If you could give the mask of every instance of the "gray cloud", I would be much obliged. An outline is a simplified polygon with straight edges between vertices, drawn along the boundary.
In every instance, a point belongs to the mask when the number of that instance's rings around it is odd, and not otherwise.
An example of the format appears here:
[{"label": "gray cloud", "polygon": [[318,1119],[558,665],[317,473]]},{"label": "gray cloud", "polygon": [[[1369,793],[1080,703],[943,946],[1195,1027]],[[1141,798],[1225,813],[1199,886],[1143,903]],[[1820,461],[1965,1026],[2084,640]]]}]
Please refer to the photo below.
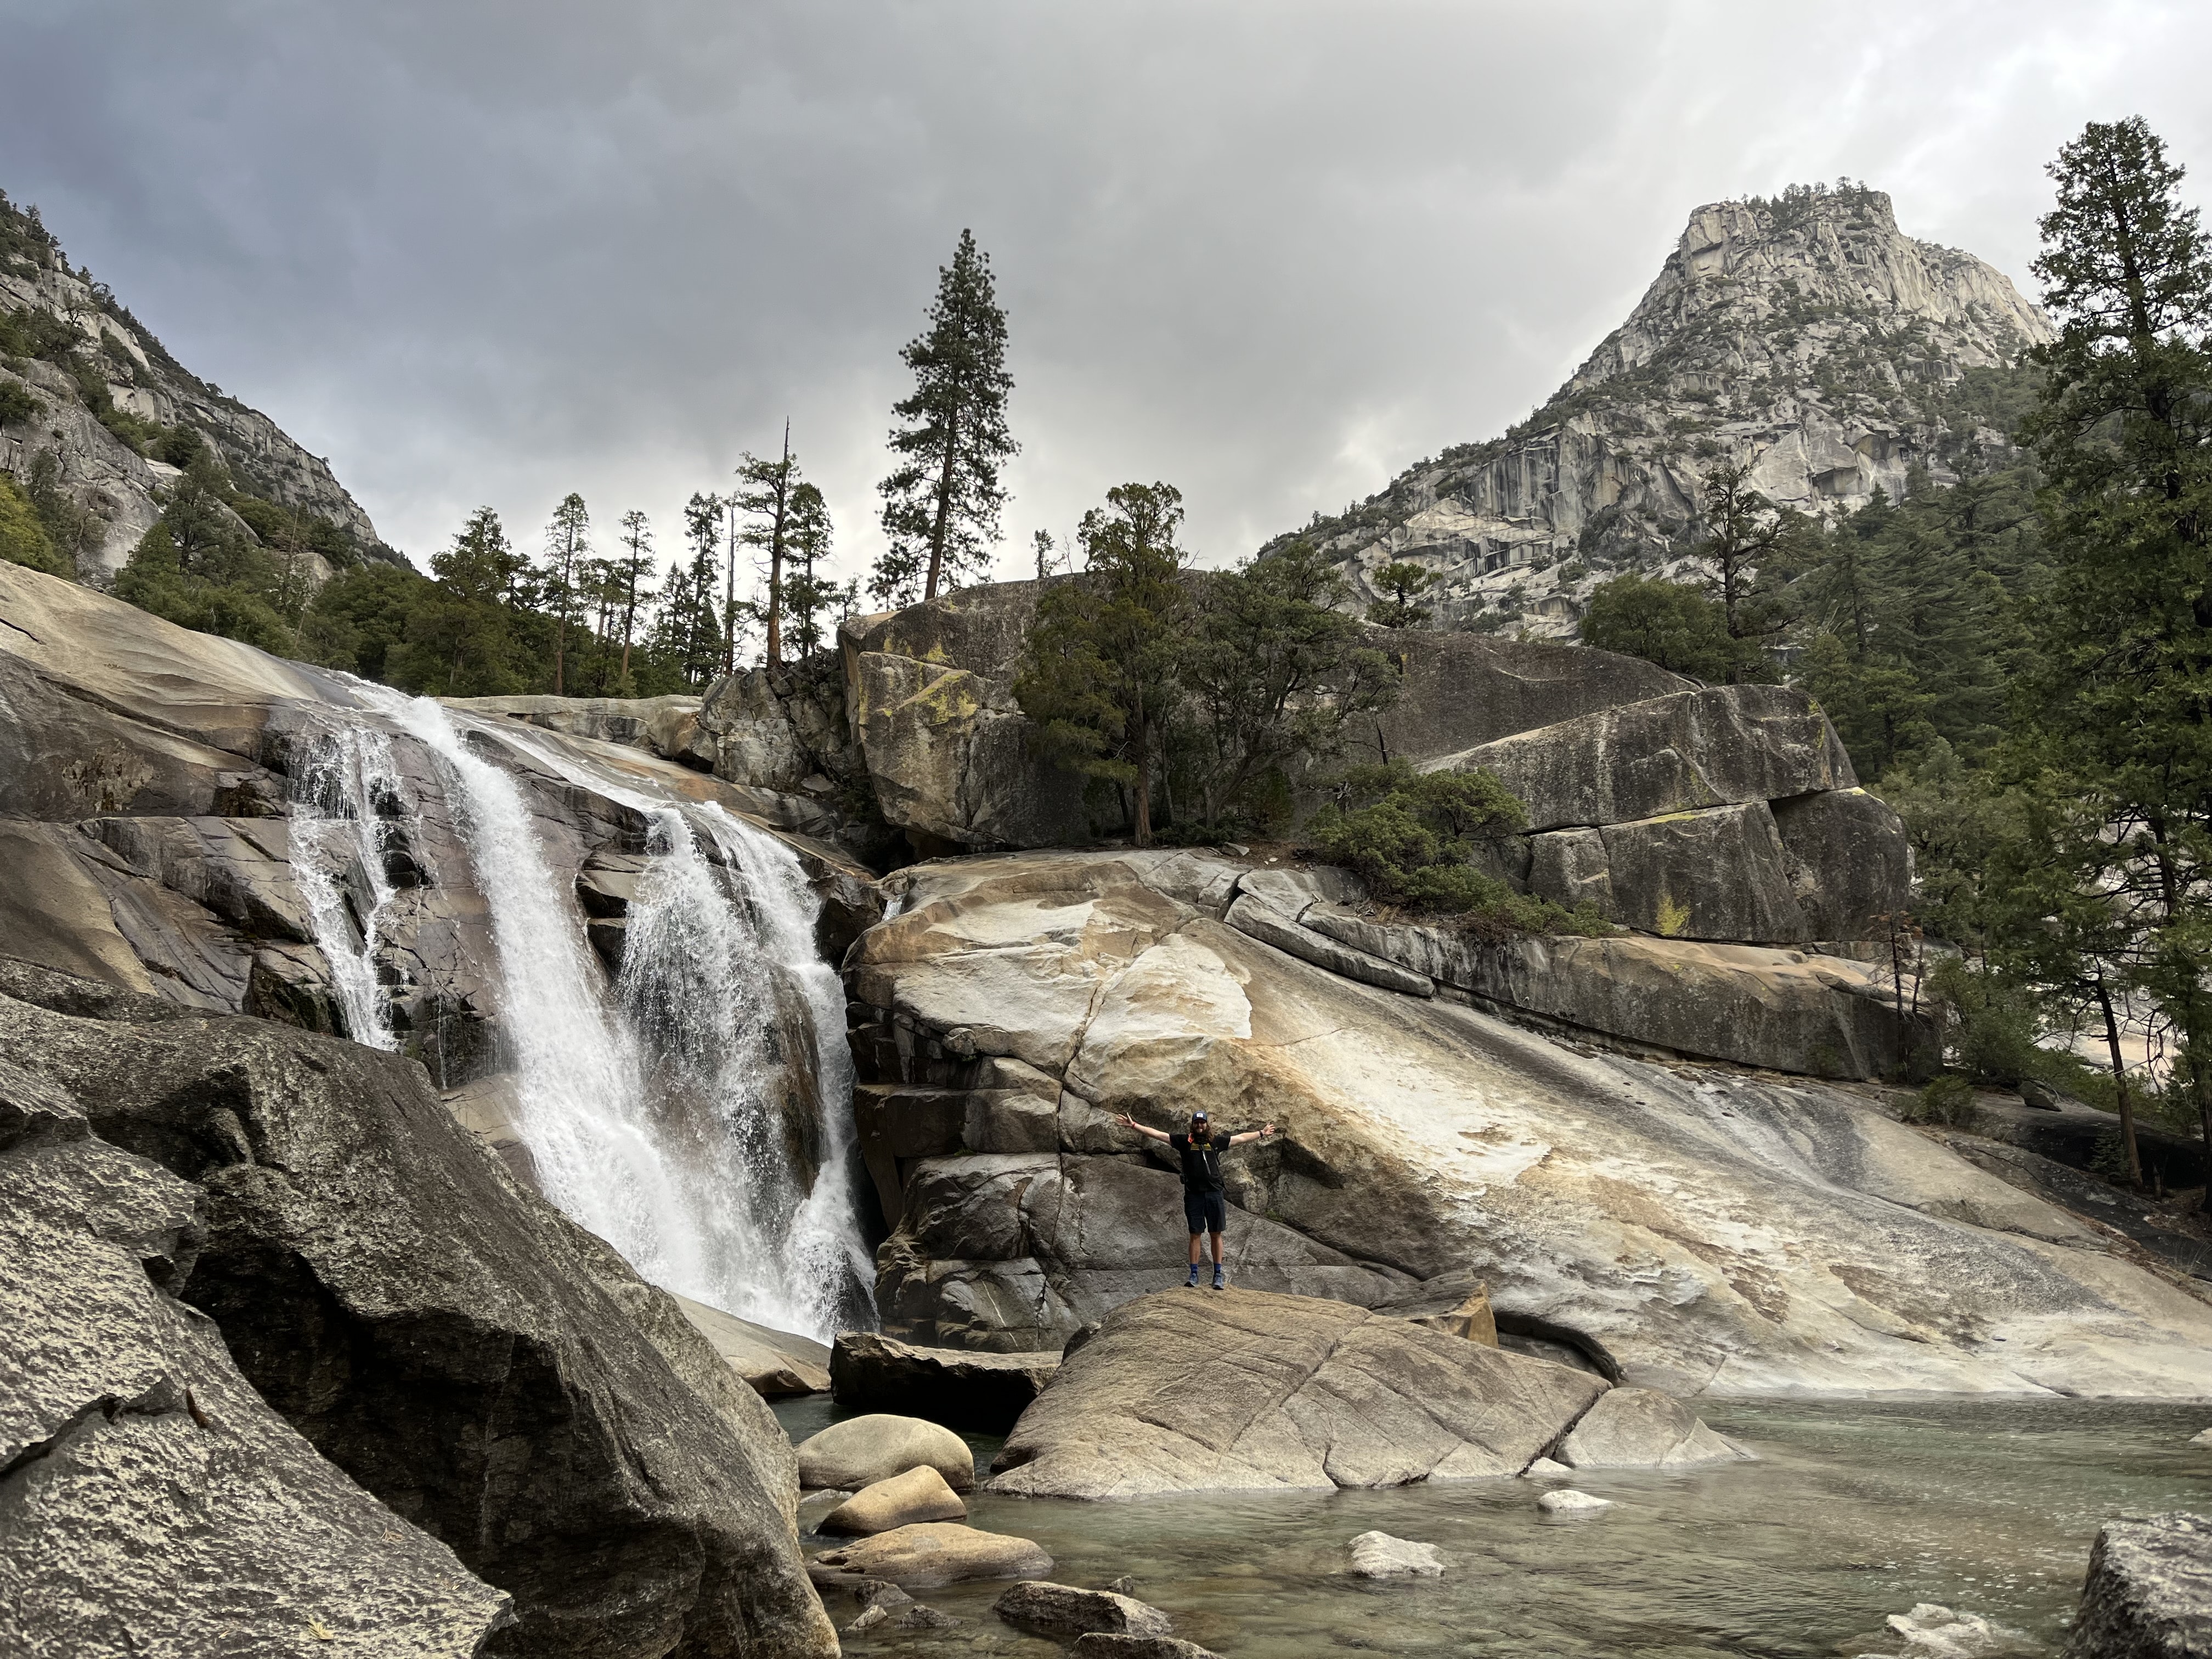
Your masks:
[{"label": "gray cloud", "polygon": [[1332,512],[1443,445],[1492,435],[1543,398],[1632,303],[1696,204],[1845,173],[1891,191],[1907,232],[1974,251],[2027,284],[2047,158],[2085,119],[2142,112],[2185,160],[2212,170],[2212,119],[2200,94],[2212,22],[2191,7],[1875,3],[1821,10],[1746,4],[1209,3],[1190,0],[703,3],[45,3],[0,1],[0,185],[47,220],[186,364],[260,407],[331,463],[392,541],[424,558],[483,501],[527,537],[565,490],[581,489],[603,523],[642,505],[672,544],[684,496],[720,486],[740,449],[772,447],[787,412],[801,457],[830,495],[848,562],[868,558],[896,362],[963,225],[991,252],[1012,320],[1018,437],[1006,568],[1017,571],[1033,526],[1061,533],[1115,482],[1161,477],[1185,489],[1195,546],[1223,562],[1318,509]]}]

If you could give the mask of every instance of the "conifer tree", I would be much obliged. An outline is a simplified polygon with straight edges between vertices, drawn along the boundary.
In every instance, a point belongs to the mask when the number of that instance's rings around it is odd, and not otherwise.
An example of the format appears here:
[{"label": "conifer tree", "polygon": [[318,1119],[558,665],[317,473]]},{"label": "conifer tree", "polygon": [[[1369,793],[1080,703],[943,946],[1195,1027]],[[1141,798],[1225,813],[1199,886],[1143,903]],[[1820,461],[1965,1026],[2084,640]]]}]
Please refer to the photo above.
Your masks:
[{"label": "conifer tree", "polygon": [[971,231],[963,229],[951,265],[940,269],[939,293],[928,313],[928,330],[902,348],[901,359],[916,377],[914,392],[893,406],[899,424],[889,436],[898,464],[881,484],[882,524],[890,544],[870,585],[884,603],[909,604],[915,579],[921,576],[923,600],[987,567],[988,545],[996,540],[1006,493],[1000,483],[1000,468],[1018,451],[1006,424],[1006,402],[1013,383],[1006,368],[1006,318],[997,302],[988,258],[978,251]]},{"label": "conifer tree", "polygon": [[1418,601],[1434,580],[1432,573],[1422,567],[1407,562],[1392,562],[1374,571],[1369,580],[1373,586],[1389,596],[1369,605],[1366,618],[1371,623],[1391,629],[1425,627],[1432,617],[1432,611]]},{"label": "conifer tree", "polygon": [[557,506],[545,532],[548,563],[546,593],[556,616],[553,691],[556,696],[565,694],[567,629],[579,598],[576,582],[580,561],[589,557],[589,513],[582,495],[572,491]]},{"label": "conifer tree", "polygon": [[680,600],[664,601],[674,606],[677,620],[677,651],[687,684],[702,687],[712,678],[722,653],[721,629],[717,624],[714,598],[717,584],[722,502],[718,496],[694,492],[685,507],[685,532],[691,551]]},{"label": "conifer tree", "polygon": [[2212,243],[2179,192],[2184,174],[2141,118],[2088,125],[2051,167],[2058,203],[2042,222],[2045,249],[2034,265],[2061,333],[2038,353],[2050,376],[2045,399],[2028,425],[2048,479],[2054,578],[2034,612],[2038,648],[2025,683],[2033,716],[2018,757],[2051,792],[2097,806],[2110,863],[2083,878],[2128,915],[2142,939],[2138,978],[2181,1039],[2175,1073],[2212,1148],[2212,738],[2203,690],[2212,679]]},{"label": "conifer tree", "polygon": [[1158,483],[1127,483],[1108,491],[1106,507],[1088,510],[1077,531],[1086,568],[1083,580],[1048,590],[1042,598],[1015,693],[1024,714],[1037,725],[1042,751],[1060,765],[1123,785],[1133,792],[1133,835],[1138,846],[1149,845],[1152,832],[1152,787],[1162,751],[1161,731],[1176,708],[1188,598],[1182,579],[1189,555],[1175,540],[1183,515],[1179,490]]},{"label": "conifer tree", "polygon": [[781,665],[784,562],[787,549],[793,495],[799,482],[798,463],[790,448],[789,426],[787,421],[781,459],[768,461],[746,452],[737,471],[738,487],[733,496],[739,512],[750,520],[738,534],[743,543],[761,549],[766,556],[762,570],[765,586],[762,606],[765,624],[764,662],[771,670]]},{"label": "conifer tree", "polygon": [[836,601],[838,591],[820,570],[831,549],[832,528],[825,499],[814,483],[801,481],[792,490],[787,540],[792,572],[784,581],[783,611],[790,623],[790,637],[800,660],[823,648],[822,614]]},{"label": "conifer tree", "polygon": [[647,516],[641,510],[632,509],[621,519],[623,556],[619,565],[622,586],[622,654],[618,682],[625,696],[631,694],[631,650],[640,604],[650,602],[653,592],[647,574],[653,568],[653,533]]}]

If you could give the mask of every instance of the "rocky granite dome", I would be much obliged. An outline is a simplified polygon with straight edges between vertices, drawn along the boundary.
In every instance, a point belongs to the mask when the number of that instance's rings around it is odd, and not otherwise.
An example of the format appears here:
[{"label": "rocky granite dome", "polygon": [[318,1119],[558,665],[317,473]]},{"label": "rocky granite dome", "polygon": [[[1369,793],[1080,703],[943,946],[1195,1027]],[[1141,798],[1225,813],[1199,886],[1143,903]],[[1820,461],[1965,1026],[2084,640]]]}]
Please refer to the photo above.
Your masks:
[{"label": "rocky granite dome", "polygon": [[156,494],[181,473],[161,458],[161,428],[196,433],[216,451],[241,489],[300,514],[328,520],[364,554],[398,560],[381,542],[369,517],[333,476],[326,461],[307,452],[264,415],[192,374],[88,270],[72,270],[61,247],[35,219],[0,198],[0,313],[12,326],[8,335],[29,349],[0,354],[0,400],[14,387],[34,403],[0,422],[0,466],[25,479],[41,450],[56,456],[60,486],[103,526],[99,546],[78,574],[100,581],[118,571],[161,511]]},{"label": "rocky granite dome", "polygon": [[1302,531],[1341,559],[1361,600],[1375,598],[1370,573],[1390,561],[1411,561],[1436,574],[1429,602],[1443,623],[1510,616],[1538,635],[1570,632],[1580,598],[1612,565],[1672,563],[1698,536],[1699,478],[1723,458],[1750,469],[1752,484],[1776,503],[1824,517],[1864,505],[1878,488],[1895,499],[1915,465],[1946,482],[1962,453],[2007,451],[1999,410],[2021,350],[2053,337],[2050,325],[2002,274],[1971,255],[1903,235],[1886,193],[1848,185],[1792,189],[1778,199],[1713,203],[1696,209],[1658,276],[1632,312],[1546,404],[1501,440],[1454,448],[1413,467],[1367,502]]}]

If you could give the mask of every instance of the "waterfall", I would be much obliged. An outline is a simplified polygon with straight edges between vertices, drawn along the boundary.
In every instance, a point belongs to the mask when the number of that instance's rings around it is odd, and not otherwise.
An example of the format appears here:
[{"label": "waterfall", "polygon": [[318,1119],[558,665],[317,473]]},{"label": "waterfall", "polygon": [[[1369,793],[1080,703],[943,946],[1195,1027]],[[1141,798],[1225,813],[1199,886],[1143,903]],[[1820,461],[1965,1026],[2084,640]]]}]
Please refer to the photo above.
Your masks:
[{"label": "waterfall", "polygon": [[308,910],[314,935],[329,964],[345,1035],[365,1046],[392,1052],[398,1047],[374,963],[381,929],[395,892],[386,866],[393,816],[404,811],[404,796],[386,733],[369,726],[347,723],[313,732],[306,754],[294,768],[289,820],[294,878]]},{"label": "waterfall", "polygon": [[[549,1200],[612,1246],[650,1281],[744,1317],[820,1338],[869,1316],[872,1266],[862,1245],[852,1177],[851,1065],[845,1044],[842,984],[813,945],[818,902],[788,847],[718,808],[646,795],[635,779],[618,783],[509,728],[364,685],[362,698],[427,751],[489,915],[500,984],[499,1035],[514,1083],[515,1120]],[[383,882],[382,859],[370,855],[380,795],[399,788],[386,737],[365,729],[316,754],[309,833],[308,905],[351,1027],[393,1042],[374,972],[375,928],[355,925],[322,842],[349,836],[351,857]],[[556,774],[646,815],[651,857],[628,911],[621,969],[609,986],[562,873],[549,863],[523,784],[469,743],[477,732]]]}]

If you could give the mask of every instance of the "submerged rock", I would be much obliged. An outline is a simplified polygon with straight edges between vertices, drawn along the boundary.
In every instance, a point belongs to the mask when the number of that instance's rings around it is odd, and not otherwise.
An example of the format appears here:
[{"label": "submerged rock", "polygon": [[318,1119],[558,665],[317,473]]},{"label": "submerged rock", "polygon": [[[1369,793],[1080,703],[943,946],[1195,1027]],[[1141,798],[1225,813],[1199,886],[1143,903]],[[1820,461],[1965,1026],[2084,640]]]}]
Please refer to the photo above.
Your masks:
[{"label": "submerged rock", "polygon": [[763,1401],[738,1381],[664,1293],[645,1284],[609,1249],[517,1185],[447,1112],[413,1061],[249,1018],[210,1017],[15,965],[0,973],[0,1055],[71,1091],[102,1137],[161,1164],[206,1193],[207,1239],[180,1293],[214,1322],[246,1380],[317,1450],[514,1601],[518,1621],[502,1651],[617,1659],[665,1653],[672,1634],[808,1658],[834,1652],[835,1633],[807,1583],[792,1526],[796,1473],[789,1444]]},{"label": "submerged rock", "polygon": [[1573,1469],[1627,1467],[1680,1467],[1744,1460],[1748,1455],[1718,1435],[1672,1397],[1651,1389],[1620,1387],[1600,1397],[1557,1448],[1558,1462]]},{"label": "submerged rock", "polygon": [[1605,1389],[1601,1380],[1336,1303],[1234,1290],[1218,1294],[1163,1293],[1142,1298],[1109,1314],[1097,1334],[1076,1350],[1006,1440],[987,1488],[994,1492],[1089,1498],[1241,1488],[1395,1486],[1415,1480],[1516,1474]]},{"label": "submerged rock", "polygon": [[797,1447],[799,1483],[804,1488],[834,1486],[859,1490],[919,1467],[933,1468],[956,1492],[968,1490],[974,1486],[974,1455],[963,1439],[942,1425],[912,1417],[876,1413],[846,1419],[818,1431]]},{"label": "submerged rock", "polygon": [[2153,1516],[2127,1516],[2105,1523],[2093,1547],[2081,1601],[2064,1651],[2064,1659],[2190,1659],[2212,1650],[2212,1517],[2179,1511]]},{"label": "submerged rock", "polygon": [[907,1525],[815,1556],[815,1565],[830,1571],[886,1580],[907,1590],[933,1588],[969,1579],[1042,1578],[1053,1570],[1051,1555],[1030,1540],[947,1522]]},{"label": "submerged rock", "polygon": [[1611,1500],[1603,1499],[1572,1488],[1563,1488],[1547,1492],[1540,1496],[1537,1501],[1539,1510],[1546,1515],[1570,1516],[1593,1513],[1613,1505]]},{"label": "submerged rock", "polygon": [[1219,1656],[1197,1644],[1171,1636],[1101,1632],[1088,1632],[1076,1638],[1073,1650],[1079,1659],[1219,1659]]},{"label": "submerged rock", "polygon": [[509,1597],[471,1575],[447,1547],[394,1515],[273,1413],[240,1373],[213,1322],[169,1293],[187,1285],[200,1244],[202,1194],[153,1163],[96,1139],[77,1105],[53,1085],[0,1060],[0,1648],[27,1659],[74,1659],[97,1654],[295,1654],[325,1643],[331,1652],[463,1659],[514,1620]]},{"label": "submerged rock", "polygon": [[1440,1576],[1445,1569],[1440,1551],[1433,1545],[1397,1538],[1379,1531],[1366,1532],[1352,1540],[1349,1547],[1352,1571],[1358,1576],[1372,1578]]},{"label": "submerged rock", "polygon": [[915,1522],[965,1519],[967,1506],[935,1468],[925,1466],[875,1482],[860,1491],[817,1522],[817,1532],[859,1535],[874,1534]]},{"label": "submerged rock", "polygon": [[1034,1633],[1064,1640],[1092,1632],[1149,1636],[1169,1634],[1173,1622],[1161,1610],[1125,1595],[1040,1581],[1018,1584],[1000,1595],[992,1609],[1002,1620]]}]

